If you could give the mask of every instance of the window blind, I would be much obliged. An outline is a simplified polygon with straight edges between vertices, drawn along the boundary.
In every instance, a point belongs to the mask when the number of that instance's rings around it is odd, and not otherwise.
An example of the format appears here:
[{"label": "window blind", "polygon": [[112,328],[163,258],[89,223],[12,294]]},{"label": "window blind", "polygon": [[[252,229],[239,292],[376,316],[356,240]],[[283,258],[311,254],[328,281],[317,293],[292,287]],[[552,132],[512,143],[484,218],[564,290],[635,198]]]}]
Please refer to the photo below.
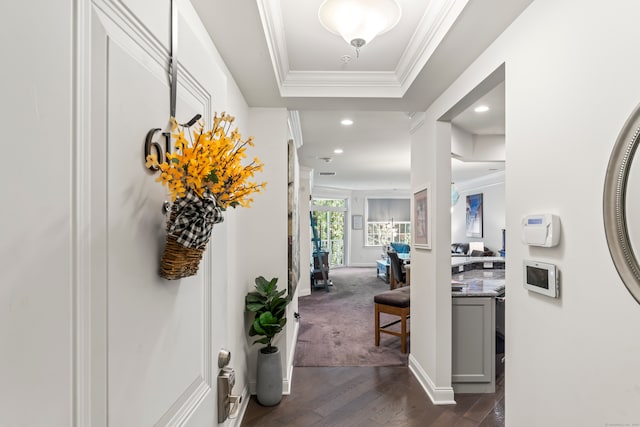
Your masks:
[{"label": "window blind", "polygon": [[384,222],[393,220],[397,222],[406,222],[410,221],[410,199],[393,199],[371,198],[367,200],[367,222]]}]

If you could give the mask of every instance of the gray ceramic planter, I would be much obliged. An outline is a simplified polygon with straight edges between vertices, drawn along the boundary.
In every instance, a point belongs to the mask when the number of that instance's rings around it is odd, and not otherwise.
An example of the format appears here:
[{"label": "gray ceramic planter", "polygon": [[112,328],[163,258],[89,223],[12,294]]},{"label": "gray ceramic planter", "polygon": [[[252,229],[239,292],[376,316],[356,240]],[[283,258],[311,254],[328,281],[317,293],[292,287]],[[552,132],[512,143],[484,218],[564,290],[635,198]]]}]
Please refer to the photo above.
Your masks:
[{"label": "gray ceramic planter", "polygon": [[282,395],[282,383],[283,381],[280,351],[276,347],[276,352],[272,353],[263,353],[266,347],[258,351],[257,366],[257,376],[256,385],[257,399],[260,404],[264,406],[272,406],[276,405],[281,401]]}]

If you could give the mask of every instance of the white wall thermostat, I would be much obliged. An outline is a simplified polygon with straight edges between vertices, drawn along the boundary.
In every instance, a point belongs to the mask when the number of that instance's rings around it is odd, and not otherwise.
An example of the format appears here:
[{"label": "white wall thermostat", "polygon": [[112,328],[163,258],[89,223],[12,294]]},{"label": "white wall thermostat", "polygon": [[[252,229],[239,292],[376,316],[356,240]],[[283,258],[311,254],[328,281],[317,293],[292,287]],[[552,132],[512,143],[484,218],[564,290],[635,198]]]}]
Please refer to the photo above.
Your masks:
[{"label": "white wall thermostat", "polygon": [[557,267],[553,264],[529,260],[524,260],[523,264],[524,270],[524,287],[529,290],[535,292],[554,298],[559,298],[559,284]]},{"label": "white wall thermostat", "polygon": [[549,247],[555,246],[559,243],[560,235],[560,220],[558,216],[551,214],[526,215],[522,220],[522,242],[528,245],[534,246]]}]

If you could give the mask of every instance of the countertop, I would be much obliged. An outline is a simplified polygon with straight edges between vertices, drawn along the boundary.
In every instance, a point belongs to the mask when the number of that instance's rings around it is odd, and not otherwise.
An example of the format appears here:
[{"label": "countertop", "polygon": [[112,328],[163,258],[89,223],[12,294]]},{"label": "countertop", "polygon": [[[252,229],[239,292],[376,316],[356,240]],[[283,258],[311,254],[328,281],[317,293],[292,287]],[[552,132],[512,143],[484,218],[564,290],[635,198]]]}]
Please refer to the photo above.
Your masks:
[{"label": "countertop", "polygon": [[497,256],[491,257],[481,257],[459,256],[451,256],[451,263],[452,267],[457,267],[455,266],[477,263],[493,262],[494,263],[504,263],[506,258]]},{"label": "countertop", "polygon": [[[452,297],[495,297],[501,295],[505,290],[505,269],[493,269],[491,270],[475,270],[467,271],[452,275]],[[454,290],[456,286],[461,286],[460,290]]]}]

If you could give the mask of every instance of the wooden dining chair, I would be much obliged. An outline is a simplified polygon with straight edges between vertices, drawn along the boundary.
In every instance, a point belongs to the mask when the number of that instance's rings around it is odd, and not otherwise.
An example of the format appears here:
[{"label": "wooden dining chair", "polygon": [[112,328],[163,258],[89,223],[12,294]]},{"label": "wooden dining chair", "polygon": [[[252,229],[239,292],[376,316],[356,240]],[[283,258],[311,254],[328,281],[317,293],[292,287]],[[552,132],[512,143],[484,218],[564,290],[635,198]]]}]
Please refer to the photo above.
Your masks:
[{"label": "wooden dining chair", "polygon": [[[375,340],[375,346],[380,346],[380,334],[383,333],[398,336],[401,340],[401,353],[407,353],[407,342],[410,334],[408,326],[408,321],[410,317],[410,287],[405,287],[383,292],[374,296],[374,318]],[[398,316],[399,318],[381,326],[381,312],[389,315]],[[400,322],[400,331],[394,330],[388,328]]]}]

